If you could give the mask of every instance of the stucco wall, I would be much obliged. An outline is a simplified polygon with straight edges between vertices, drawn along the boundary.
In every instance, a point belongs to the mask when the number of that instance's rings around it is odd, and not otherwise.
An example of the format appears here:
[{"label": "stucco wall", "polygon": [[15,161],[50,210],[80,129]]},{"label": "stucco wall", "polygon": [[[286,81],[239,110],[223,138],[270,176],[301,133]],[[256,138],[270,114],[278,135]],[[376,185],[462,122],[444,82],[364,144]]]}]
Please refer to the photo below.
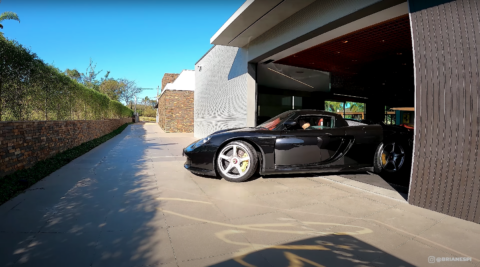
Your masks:
[{"label": "stucco wall", "polygon": [[243,127],[247,126],[247,100],[248,94],[247,85],[248,81],[247,60],[247,51],[243,49],[223,46],[216,46],[196,64],[195,71],[195,90],[194,121],[195,125],[194,132],[195,137],[202,138],[217,130],[238,127]]}]

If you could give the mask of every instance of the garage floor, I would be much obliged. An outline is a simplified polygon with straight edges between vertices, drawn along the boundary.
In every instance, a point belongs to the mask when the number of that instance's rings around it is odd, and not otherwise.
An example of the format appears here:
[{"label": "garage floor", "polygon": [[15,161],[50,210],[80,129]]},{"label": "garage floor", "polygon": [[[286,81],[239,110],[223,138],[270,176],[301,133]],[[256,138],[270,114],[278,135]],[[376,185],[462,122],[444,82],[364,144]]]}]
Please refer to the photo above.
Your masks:
[{"label": "garage floor", "polygon": [[440,266],[480,266],[480,225],[409,205],[396,191],[360,182],[362,176],[345,178],[337,175],[300,177],[276,177],[260,178],[238,184],[191,174],[183,169],[182,148],[194,140],[191,134],[164,134],[155,123],[139,124],[130,126],[120,135],[72,162],[40,182],[18,197],[0,206],[0,266],[264,266],[429,266],[428,257],[471,257],[471,262],[441,262]]}]

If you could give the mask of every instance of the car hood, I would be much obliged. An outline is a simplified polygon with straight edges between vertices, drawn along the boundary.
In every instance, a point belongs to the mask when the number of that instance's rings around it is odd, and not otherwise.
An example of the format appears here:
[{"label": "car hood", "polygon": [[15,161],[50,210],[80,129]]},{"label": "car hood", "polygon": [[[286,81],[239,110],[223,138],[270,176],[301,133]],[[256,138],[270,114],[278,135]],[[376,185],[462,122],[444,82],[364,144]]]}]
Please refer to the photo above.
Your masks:
[{"label": "car hood", "polygon": [[233,128],[222,130],[217,131],[211,134],[211,136],[224,133],[235,132],[250,132],[257,131],[258,129],[254,127],[240,127],[236,128]]}]

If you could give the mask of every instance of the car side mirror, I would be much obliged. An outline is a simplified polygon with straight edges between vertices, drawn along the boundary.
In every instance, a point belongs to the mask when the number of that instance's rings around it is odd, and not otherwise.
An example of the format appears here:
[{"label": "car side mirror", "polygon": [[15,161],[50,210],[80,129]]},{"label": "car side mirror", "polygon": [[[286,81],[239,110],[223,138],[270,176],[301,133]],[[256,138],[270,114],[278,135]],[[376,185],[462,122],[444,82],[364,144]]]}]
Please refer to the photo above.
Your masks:
[{"label": "car side mirror", "polygon": [[285,129],[290,129],[297,125],[297,122],[295,121],[286,121],[284,124],[284,126],[287,128]]}]

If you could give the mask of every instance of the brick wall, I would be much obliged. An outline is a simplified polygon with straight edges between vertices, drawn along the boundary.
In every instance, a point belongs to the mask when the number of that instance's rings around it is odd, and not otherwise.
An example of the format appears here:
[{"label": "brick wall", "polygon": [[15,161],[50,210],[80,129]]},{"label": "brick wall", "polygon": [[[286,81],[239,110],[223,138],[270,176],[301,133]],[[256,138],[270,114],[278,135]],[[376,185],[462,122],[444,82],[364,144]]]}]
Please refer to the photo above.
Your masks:
[{"label": "brick wall", "polygon": [[165,73],[162,79],[162,85],[161,89],[163,90],[166,84],[169,83],[173,83],[175,80],[179,75],[180,74]]},{"label": "brick wall", "polygon": [[58,153],[77,146],[83,143],[102,136],[111,132],[126,123],[132,122],[132,118],[118,119],[91,121],[41,121],[19,122],[0,122],[0,178],[15,171],[31,167],[39,161],[44,160]]},{"label": "brick wall", "polygon": [[158,108],[159,122],[160,127],[167,133],[192,133],[194,126],[194,91],[168,90],[161,95]]},{"label": "brick wall", "polygon": [[158,123],[161,128],[164,129],[165,129],[166,125],[165,124],[166,112],[165,114],[166,108],[166,94],[169,92],[167,91],[163,93],[158,101],[158,107],[157,109],[159,121]]}]

